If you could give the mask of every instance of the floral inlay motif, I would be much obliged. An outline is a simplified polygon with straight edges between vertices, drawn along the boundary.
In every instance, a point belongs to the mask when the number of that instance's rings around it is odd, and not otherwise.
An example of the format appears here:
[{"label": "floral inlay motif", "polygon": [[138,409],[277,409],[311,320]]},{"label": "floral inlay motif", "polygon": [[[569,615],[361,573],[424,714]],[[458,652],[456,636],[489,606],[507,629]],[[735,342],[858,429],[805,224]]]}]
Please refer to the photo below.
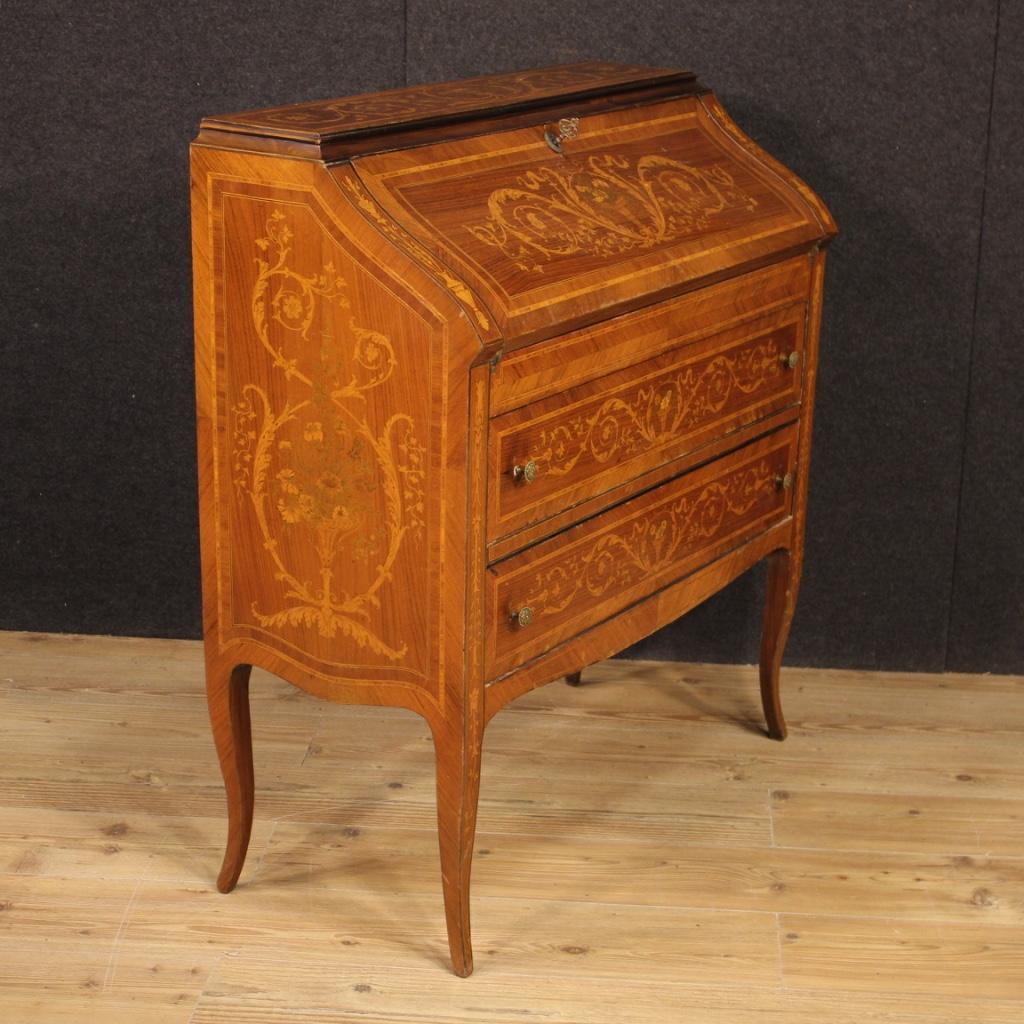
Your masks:
[{"label": "floral inlay motif", "polygon": [[[390,646],[372,628],[370,610],[379,606],[379,591],[389,581],[406,533],[424,529],[425,449],[416,437],[413,420],[406,414],[392,414],[379,430],[369,422],[365,396],[390,378],[398,363],[389,337],[360,325],[352,314],[345,281],[329,262],[318,275],[304,276],[288,266],[293,234],[282,212],[276,210],[267,221],[266,236],[258,239],[257,274],[251,297],[252,320],[261,343],[272,358],[274,369],[293,385],[285,402],[275,407],[266,388],[251,383],[244,386],[233,410],[234,483],[250,502],[266,549],[275,566],[275,579],[287,585],[284,609],[262,612],[254,601],[251,612],[262,626],[305,625],[327,638],[340,634],[392,661],[405,656],[406,645]],[[281,329],[302,339],[303,351],[316,350],[309,337],[320,303],[340,309],[344,326],[340,340],[324,325],[316,358],[302,363],[286,354],[284,343],[274,344]],[[315,578],[306,578],[288,565],[288,532],[298,530],[312,533],[319,569]],[[342,587],[346,559],[367,567],[371,581],[353,594]]]},{"label": "floral inlay motif", "polygon": [[764,460],[656,508],[626,524],[621,530],[604,533],[592,545],[570,553],[566,558],[535,574],[523,603],[529,605],[535,617],[564,611],[581,592],[596,600],[612,589],[623,590],[659,573],[703,541],[714,537],[761,502],[777,494],[776,474],[769,462]]},{"label": "floral inlay motif", "polygon": [[545,472],[558,476],[568,474],[584,456],[602,464],[614,458],[633,456],[681,435],[720,412],[736,390],[751,395],[782,374],[781,355],[777,339],[769,339],[738,351],[719,354],[703,365],[688,366],[638,388],[632,393],[614,395],[604,400],[595,411],[583,413],[541,432],[529,457],[543,465]]},{"label": "floral inlay motif", "polygon": [[621,155],[592,155],[581,163],[564,169],[548,165],[518,177],[515,187],[498,188],[489,196],[487,220],[466,227],[477,240],[498,248],[524,271],[542,271],[544,259],[582,255],[612,256],[651,248],[708,228],[715,217],[729,210],[755,210],[758,201],[738,187],[730,173],[720,166],[696,167],[662,155],[647,155],[634,160]]}]

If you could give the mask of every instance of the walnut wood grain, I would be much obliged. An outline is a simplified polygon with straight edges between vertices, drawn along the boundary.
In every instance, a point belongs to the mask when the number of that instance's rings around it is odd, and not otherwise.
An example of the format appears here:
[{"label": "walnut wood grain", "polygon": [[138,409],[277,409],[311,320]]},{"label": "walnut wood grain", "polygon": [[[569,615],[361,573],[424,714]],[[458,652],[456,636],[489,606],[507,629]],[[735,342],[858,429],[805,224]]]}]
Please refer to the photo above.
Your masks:
[{"label": "walnut wood grain", "polygon": [[437,741],[438,814],[446,909],[456,970],[469,971],[468,870],[475,805],[466,798],[479,771],[468,723],[481,720],[482,689],[466,685],[466,620],[453,613],[467,602],[467,423],[471,369],[482,347],[456,299],[368,223],[333,177],[310,163],[262,158],[257,162],[202,147],[192,151],[197,403],[205,637],[210,710],[229,802],[229,839],[219,886],[230,889],[242,868],[252,816],[252,758],[241,678],[255,664],[320,697],[337,701],[407,707],[426,717]]},{"label": "walnut wood grain", "polygon": [[587,319],[602,318],[628,307],[666,297],[700,278],[813,244],[823,237],[817,214],[800,193],[721,128],[697,97],[580,118],[579,135],[558,155],[546,145],[542,126],[357,158],[353,165],[377,200],[407,230],[453,268],[481,295],[507,338],[545,337]]},{"label": "walnut wood grain", "polygon": [[391,132],[426,122],[446,125],[462,120],[474,120],[531,108],[542,108],[556,101],[581,101],[604,93],[629,94],[653,85],[692,84],[696,77],[692,72],[598,61],[576,63],[363,94],[331,100],[313,101],[203,118],[202,126],[232,132],[322,143],[349,136]]},{"label": "walnut wood grain", "polygon": [[[603,619],[789,515],[791,490],[781,484],[795,463],[796,434],[792,429],[785,429],[692,472],[687,473],[500,563],[489,566],[487,583],[488,609],[487,676],[493,679],[593,623]],[[516,611],[528,607],[532,621],[525,625],[516,621]]]},{"label": "walnut wood grain", "polygon": [[214,124],[203,125],[193,145],[221,150],[259,153],[334,164],[339,164],[359,156],[392,149],[423,145],[523,127],[555,123],[562,118],[629,108],[682,96],[701,95],[707,91],[697,80],[681,77],[670,77],[613,91],[598,90],[593,93],[566,97],[562,95],[537,103],[487,113],[469,112],[459,116],[438,117],[314,139],[299,139],[238,131]]},{"label": "walnut wood grain", "polygon": [[758,437],[771,433],[798,420],[801,407],[797,406],[791,406],[733,431],[719,435],[682,455],[660,462],[654,467],[636,476],[625,475],[626,479],[618,480],[608,488],[572,504],[568,504],[559,512],[534,524],[504,536],[488,544],[488,563],[492,564],[524,550],[604,511],[647,491],[684,472],[702,465],[731,452]]},{"label": "walnut wood grain", "polygon": [[207,665],[207,695],[212,729],[226,791],[229,818],[227,843],[223,863],[217,882],[218,890],[226,893],[234,888],[242,870],[252,831],[255,794],[249,698],[250,665],[229,665],[212,663]]},{"label": "walnut wood grain", "polygon": [[597,325],[569,332],[536,346],[520,347],[502,356],[495,369],[492,382],[491,414],[503,413],[609,373],[633,366],[639,351],[649,358],[713,333],[740,326],[753,319],[806,300],[810,286],[810,262],[806,256],[781,261],[750,273],[706,286],[636,312],[616,316]]},{"label": "walnut wood grain", "polygon": [[[603,64],[261,112],[208,121],[192,149],[192,207],[200,523],[208,706],[228,801],[228,842],[217,887],[227,892],[239,879],[252,829],[255,788],[248,700],[250,667],[265,669],[328,701],[404,707],[424,717],[433,740],[441,881],[452,966],[461,977],[471,973],[470,885],[485,723],[509,700],[558,677],[578,685],[581,670],[672,621],[767,556],[770,560],[760,671],[769,733],[784,736],[778,678],[800,578],[823,272],[821,248],[836,231],[826,209],[807,187],[750,142],[690,74]],[[578,99],[581,131],[556,153],[543,139],[548,114],[569,115]],[[511,469],[533,463],[513,484]]]},{"label": "walnut wood grain", "polygon": [[792,542],[793,520],[787,519],[728,552],[707,566],[656,591],[647,598],[596,624],[504,675],[487,683],[485,698],[485,721],[489,721],[508,703],[531,690],[581,670],[587,665],[613,656],[638,640],[650,635],[699,605],[773,552],[788,547]]},{"label": "walnut wood grain", "polygon": [[[620,483],[799,401],[802,367],[805,306],[801,303],[771,316],[751,322],[559,393],[491,421],[489,539],[497,539]],[[548,364],[552,358],[542,351],[534,356],[537,364]],[[531,480],[522,476],[525,465],[529,465]]]},{"label": "walnut wood grain", "polygon": [[769,737],[782,741],[788,733],[781,705],[780,686],[781,663],[795,610],[802,570],[811,446],[825,260],[825,254],[817,253],[813,270],[811,297],[808,311],[807,382],[807,397],[801,419],[794,508],[795,525],[790,546],[773,553],[769,560],[759,665],[761,693]]}]

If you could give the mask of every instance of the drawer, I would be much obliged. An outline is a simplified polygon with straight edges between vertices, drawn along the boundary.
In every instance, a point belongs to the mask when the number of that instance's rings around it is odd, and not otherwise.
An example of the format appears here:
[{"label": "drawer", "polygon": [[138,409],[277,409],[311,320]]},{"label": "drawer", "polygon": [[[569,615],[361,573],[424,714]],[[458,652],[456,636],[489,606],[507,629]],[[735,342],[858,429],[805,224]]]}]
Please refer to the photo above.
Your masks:
[{"label": "drawer", "polygon": [[492,679],[629,606],[786,518],[791,513],[797,432],[796,424],[749,444],[698,469],[693,470],[489,568],[486,573],[487,623],[487,678]]},{"label": "drawer", "polygon": [[506,412],[544,397],[561,393],[567,388],[633,364],[640,358],[648,357],[807,299],[810,291],[810,265],[806,256],[799,256],[683,294],[673,299],[541,342],[511,351],[500,360],[493,375],[490,402],[492,416]]},{"label": "drawer", "polygon": [[492,541],[547,518],[800,400],[805,310],[801,303],[692,343],[494,418],[490,430],[488,540]]}]

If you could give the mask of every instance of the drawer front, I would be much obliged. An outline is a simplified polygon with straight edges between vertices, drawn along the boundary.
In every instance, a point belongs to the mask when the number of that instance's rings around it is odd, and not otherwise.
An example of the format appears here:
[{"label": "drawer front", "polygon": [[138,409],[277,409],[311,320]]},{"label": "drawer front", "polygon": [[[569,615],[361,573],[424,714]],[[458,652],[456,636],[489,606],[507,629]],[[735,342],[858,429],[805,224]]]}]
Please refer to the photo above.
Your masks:
[{"label": "drawer front", "polygon": [[487,677],[493,679],[676,580],[786,518],[791,512],[797,431],[795,425],[747,445],[696,470],[676,478],[605,513],[487,569]]},{"label": "drawer front", "polygon": [[754,421],[800,401],[805,311],[800,304],[656,357],[498,417],[491,422],[489,541],[544,519]]},{"label": "drawer front", "polygon": [[636,363],[638,359],[652,356],[807,299],[810,287],[810,265],[806,256],[798,256],[685,294],[653,306],[509,352],[499,362],[493,375],[490,401],[492,415],[503,413],[544,397],[563,393],[565,389]]}]

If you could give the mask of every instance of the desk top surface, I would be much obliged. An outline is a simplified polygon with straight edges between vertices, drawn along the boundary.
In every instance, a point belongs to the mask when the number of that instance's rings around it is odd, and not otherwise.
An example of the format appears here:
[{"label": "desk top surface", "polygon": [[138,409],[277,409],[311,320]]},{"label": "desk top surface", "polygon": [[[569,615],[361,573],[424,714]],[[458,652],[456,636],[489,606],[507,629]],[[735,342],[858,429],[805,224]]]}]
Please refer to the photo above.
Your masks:
[{"label": "desk top surface", "polygon": [[689,71],[597,61],[585,62],[411,87],[326,100],[320,100],[203,118],[203,128],[315,143],[358,135],[375,134],[441,121],[471,120],[547,106],[558,102],[636,90],[655,85],[695,86],[696,76]]}]

